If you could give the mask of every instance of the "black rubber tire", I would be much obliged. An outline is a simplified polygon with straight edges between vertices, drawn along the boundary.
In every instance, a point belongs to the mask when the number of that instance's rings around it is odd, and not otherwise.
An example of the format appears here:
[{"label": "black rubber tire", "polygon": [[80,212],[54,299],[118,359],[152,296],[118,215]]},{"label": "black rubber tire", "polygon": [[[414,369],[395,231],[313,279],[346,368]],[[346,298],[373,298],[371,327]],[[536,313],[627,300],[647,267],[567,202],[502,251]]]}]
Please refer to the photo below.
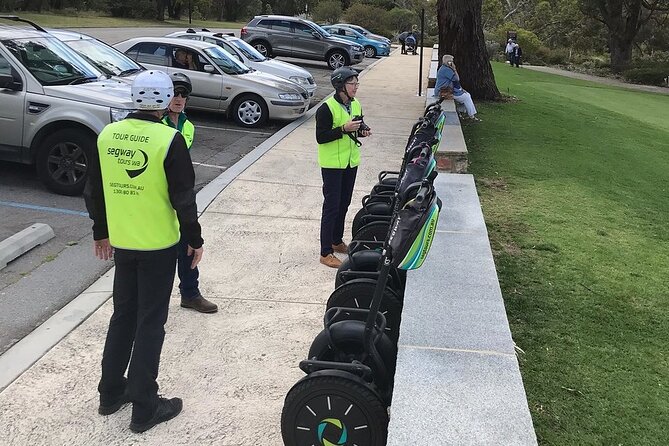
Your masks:
[{"label": "black rubber tire", "polygon": [[389,222],[385,221],[386,222],[372,222],[364,226],[353,235],[353,240],[366,241],[385,241],[389,227]]},{"label": "black rubber tire", "polygon": [[242,127],[249,128],[255,128],[264,124],[268,119],[269,114],[267,105],[261,97],[254,94],[247,93],[236,98],[231,110],[231,115],[235,122]]},{"label": "black rubber tire", "polygon": [[386,202],[374,201],[369,201],[365,207],[360,209],[353,219],[352,228],[352,234],[356,234],[365,224],[372,221],[368,218],[363,222],[363,217],[372,214],[382,216],[388,216],[392,214],[392,208],[390,204]]},{"label": "black rubber tire", "polygon": [[365,55],[365,57],[370,58],[374,58],[377,56],[377,52],[375,48],[373,46],[369,45],[364,47]]},{"label": "black rubber tire", "polygon": [[66,128],[55,132],[44,139],[38,149],[36,159],[36,166],[39,178],[48,189],[58,194],[72,196],[80,195],[83,191],[88,175],[90,155],[96,148],[96,140],[93,134],[82,130],[71,128]]},{"label": "black rubber tire", "polygon": [[[375,279],[356,279],[347,282],[336,288],[330,296],[326,305],[326,310],[335,307],[370,309],[377,282]],[[402,309],[403,303],[398,296],[396,291],[386,286],[380,306],[379,311],[386,317],[386,324],[385,333],[395,344],[398,341]]]},{"label": "black rubber tire", "polygon": [[329,53],[326,57],[326,61],[330,69],[334,70],[343,66],[349,66],[350,62],[348,55],[344,51],[338,50],[334,50]]},{"label": "black rubber tire", "polygon": [[[366,446],[381,446],[386,445],[388,421],[387,409],[379,397],[366,386],[354,380],[334,375],[321,375],[300,380],[290,390],[286,396],[281,416],[281,429],[284,446],[304,446],[323,445],[323,438],[330,444],[340,444]],[[328,419],[335,419],[342,423],[343,429],[338,429],[333,425],[327,425],[323,430],[318,427]],[[347,440],[344,444],[341,440],[345,428]],[[322,435],[319,439],[319,429]]]},{"label": "black rubber tire", "polygon": [[[308,359],[315,359],[323,361],[350,363],[354,360],[361,361],[365,355],[364,336],[365,322],[357,320],[345,320],[331,324],[329,338],[325,329],[320,332],[314,339],[309,350]],[[377,341],[376,348],[389,375],[385,377],[388,382],[392,382],[396,365],[397,351],[397,345],[384,333]],[[374,376],[378,377],[379,370],[368,357],[364,363],[372,369]],[[332,340],[335,345],[331,346],[329,342],[331,336]]]},{"label": "black rubber tire", "polygon": [[272,49],[270,44],[266,41],[262,40],[256,40],[251,43],[252,46],[264,56],[268,58],[271,57],[272,53]]},{"label": "black rubber tire", "polygon": [[[335,289],[348,281],[358,278],[354,276],[347,279],[344,279],[340,273],[345,271],[378,272],[378,263],[359,265],[352,265],[351,256],[346,256],[339,267],[335,279]],[[387,286],[394,290],[397,294],[401,301],[403,301],[403,294],[406,283],[406,271],[397,269],[393,267],[390,271],[390,275]]]}]

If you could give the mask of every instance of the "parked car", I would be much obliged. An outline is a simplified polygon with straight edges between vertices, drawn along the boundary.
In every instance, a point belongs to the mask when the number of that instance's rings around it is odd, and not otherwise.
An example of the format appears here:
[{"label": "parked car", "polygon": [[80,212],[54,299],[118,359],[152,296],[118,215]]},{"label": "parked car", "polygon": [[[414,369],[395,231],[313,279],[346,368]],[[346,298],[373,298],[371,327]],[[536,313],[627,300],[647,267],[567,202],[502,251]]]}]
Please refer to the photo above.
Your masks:
[{"label": "parked car", "polygon": [[166,35],[166,37],[173,37],[204,41],[218,45],[237,58],[246,66],[262,72],[272,74],[297,83],[308,91],[311,98],[317,87],[313,77],[308,71],[298,66],[289,63],[271,59],[264,56],[248,43],[237,37],[226,34],[207,31],[196,31],[192,29],[184,31],[176,32]]},{"label": "parked car", "polygon": [[329,67],[333,70],[342,66],[356,64],[362,61],[364,53],[363,46],[331,35],[321,27],[310,21],[294,17],[271,15],[255,16],[240,32],[241,38],[252,45],[262,54],[267,57],[274,56],[286,56],[305,59],[326,61]]},{"label": "parked car", "polygon": [[131,84],[134,79],[144,68],[121,52],[105,43],[93,37],[74,31],[55,29],[49,29],[48,32],[56,37],[78,53],[86,59],[100,71],[110,77]]},{"label": "parked car", "polygon": [[334,26],[341,26],[350,28],[362,34],[366,37],[372,39],[381,41],[386,43],[390,46],[391,40],[386,37],[373,33],[361,26],[352,24],[342,23],[331,25]]},{"label": "parked car", "polygon": [[186,75],[192,83],[193,88],[187,107],[194,109],[225,112],[243,127],[257,127],[263,124],[268,118],[289,120],[298,118],[307,111],[309,103],[309,93],[298,84],[273,75],[250,69],[229,53],[216,44],[188,39],[161,37],[139,37],[120,42],[113,46],[148,69],[157,69],[164,70],[172,76],[179,74]]},{"label": "parked car", "polygon": [[59,194],[76,195],[82,192],[87,178],[90,154],[96,149],[97,135],[108,123],[122,119],[134,108],[128,84],[109,79],[68,46],[34,23],[14,16],[0,16],[0,19],[30,24],[32,29],[7,23],[0,26],[0,136],[0,160],[36,165],[38,175],[47,188]]},{"label": "parked car", "polygon": [[388,56],[390,53],[390,45],[381,41],[369,38],[351,28],[340,26],[336,26],[324,26],[323,28],[331,34],[363,45],[365,53],[365,57],[373,58],[377,56]]}]

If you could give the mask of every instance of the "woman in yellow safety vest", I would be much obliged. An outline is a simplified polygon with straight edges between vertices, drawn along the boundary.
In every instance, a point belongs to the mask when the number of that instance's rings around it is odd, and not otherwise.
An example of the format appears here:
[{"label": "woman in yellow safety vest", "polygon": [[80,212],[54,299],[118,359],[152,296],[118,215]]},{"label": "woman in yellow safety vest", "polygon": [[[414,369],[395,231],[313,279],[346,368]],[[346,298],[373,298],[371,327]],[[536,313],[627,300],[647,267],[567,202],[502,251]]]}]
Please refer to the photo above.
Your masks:
[{"label": "woman in yellow safety vest", "polygon": [[342,263],[333,253],[347,253],[347,246],[343,239],[344,223],[347,211],[350,204],[360,158],[360,154],[358,137],[365,137],[371,135],[371,130],[363,123],[361,103],[355,98],[359,84],[357,71],[349,67],[341,67],[331,73],[331,82],[336,92],[320,106],[316,114],[316,139],[318,143],[318,159],[322,174],[324,201],[322,211],[320,234],[321,249],[319,262],[331,268],[338,268]]}]

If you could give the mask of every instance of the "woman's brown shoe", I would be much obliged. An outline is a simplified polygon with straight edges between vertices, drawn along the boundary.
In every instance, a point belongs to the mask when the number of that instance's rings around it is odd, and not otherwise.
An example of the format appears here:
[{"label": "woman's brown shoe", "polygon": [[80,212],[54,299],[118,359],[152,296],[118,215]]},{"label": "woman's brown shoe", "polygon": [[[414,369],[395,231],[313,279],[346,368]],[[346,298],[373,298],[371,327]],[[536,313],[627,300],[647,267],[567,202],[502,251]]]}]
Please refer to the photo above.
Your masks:
[{"label": "woman's brown shoe", "polygon": [[325,256],[320,256],[319,262],[322,264],[332,268],[339,268],[340,265],[341,267],[342,262],[336,257],[332,253]]},{"label": "woman's brown shoe", "polygon": [[335,245],[333,243],[332,247],[334,251],[338,253],[347,254],[348,252],[348,247],[343,241],[339,244]]}]

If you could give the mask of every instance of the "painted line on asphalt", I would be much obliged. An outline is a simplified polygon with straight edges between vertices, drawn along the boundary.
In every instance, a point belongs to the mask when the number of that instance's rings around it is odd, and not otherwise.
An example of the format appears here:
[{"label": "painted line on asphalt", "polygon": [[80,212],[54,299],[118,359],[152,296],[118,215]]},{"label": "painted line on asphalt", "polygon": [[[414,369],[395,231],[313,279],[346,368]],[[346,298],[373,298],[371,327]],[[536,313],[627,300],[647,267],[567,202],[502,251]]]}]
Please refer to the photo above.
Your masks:
[{"label": "painted line on asphalt", "polygon": [[77,211],[60,208],[48,207],[44,206],[32,205],[23,203],[4,201],[0,201],[0,206],[5,206],[25,209],[36,210],[58,213],[88,217],[88,212]]}]

